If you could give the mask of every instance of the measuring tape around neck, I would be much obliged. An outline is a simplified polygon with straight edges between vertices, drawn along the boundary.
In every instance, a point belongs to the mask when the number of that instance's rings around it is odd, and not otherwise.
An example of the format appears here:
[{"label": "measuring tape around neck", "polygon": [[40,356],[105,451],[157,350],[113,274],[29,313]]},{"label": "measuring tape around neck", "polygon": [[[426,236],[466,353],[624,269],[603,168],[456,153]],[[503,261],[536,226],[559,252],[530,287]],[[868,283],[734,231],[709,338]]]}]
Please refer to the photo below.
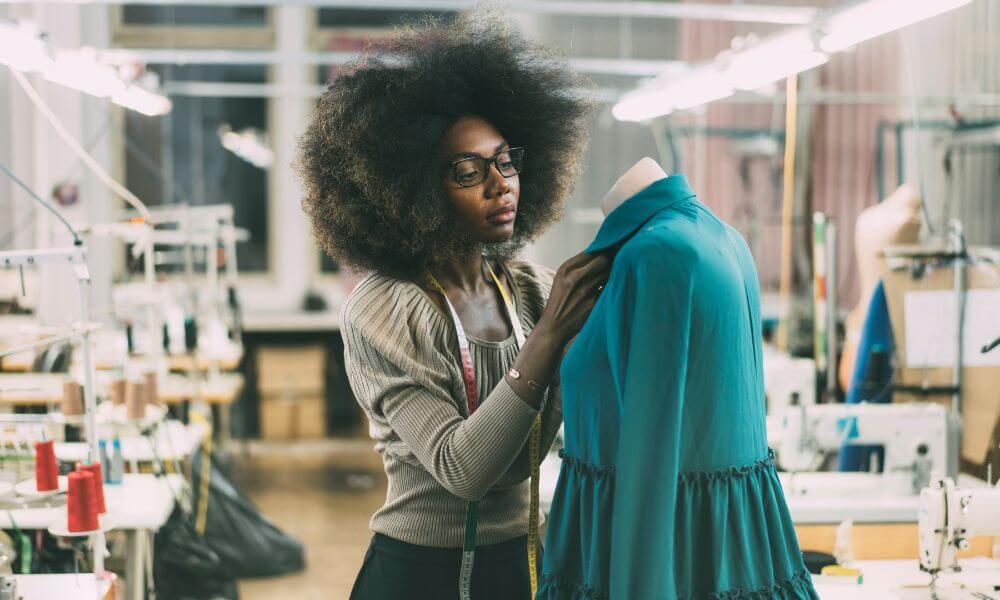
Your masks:
[{"label": "measuring tape around neck", "polygon": [[[529,440],[530,496],[528,544],[527,549],[532,600],[537,592],[537,559],[539,496],[539,485],[541,412],[532,427]],[[478,406],[478,390],[467,336],[455,309],[441,286],[430,272],[425,271],[427,283],[442,295],[452,318],[458,340],[469,415],[471,416]],[[465,530],[459,586],[461,600],[471,600],[471,579],[475,553],[476,532],[478,524],[478,501],[469,501],[467,505]],[[484,261],[489,273],[502,297],[507,315],[514,333],[518,349],[524,346],[525,335],[513,301],[488,261]]]}]

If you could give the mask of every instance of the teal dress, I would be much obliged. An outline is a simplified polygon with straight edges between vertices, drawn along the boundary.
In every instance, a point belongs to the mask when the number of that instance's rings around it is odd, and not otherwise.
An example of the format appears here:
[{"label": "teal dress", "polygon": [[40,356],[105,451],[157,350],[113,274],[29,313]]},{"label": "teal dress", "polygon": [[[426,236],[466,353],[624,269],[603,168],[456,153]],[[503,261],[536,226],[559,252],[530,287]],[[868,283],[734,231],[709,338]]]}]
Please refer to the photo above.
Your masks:
[{"label": "teal dress", "polygon": [[699,599],[818,599],[806,570],[766,438],[758,280],[751,254],[741,236],[698,201],[683,174],[658,180],[630,198],[608,216],[587,252],[617,249],[609,280],[589,319],[569,349],[561,368],[566,439],[561,470],[549,518],[546,549],[537,599],[609,598],[618,600]]}]

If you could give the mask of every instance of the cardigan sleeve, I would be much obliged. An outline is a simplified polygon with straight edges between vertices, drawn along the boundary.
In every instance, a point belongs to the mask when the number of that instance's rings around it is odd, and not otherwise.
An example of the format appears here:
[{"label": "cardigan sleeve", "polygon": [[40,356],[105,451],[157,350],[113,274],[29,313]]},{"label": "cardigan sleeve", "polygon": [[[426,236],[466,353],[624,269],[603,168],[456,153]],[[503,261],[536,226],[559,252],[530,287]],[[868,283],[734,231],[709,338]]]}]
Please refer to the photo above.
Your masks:
[{"label": "cardigan sleeve", "polygon": [[348,300],[342,311],[342,329],[348,378],[359,401],[368,411],[382,415],[427,471],[448,491],[467,500],[475,500],[484,496],[511,466],[524,446],[538,411],[519,398],[503,378],[473,414],[466,419],[453,400],[447,357],[428,347],[413,330],[419,327],[408,312],[407,303],[388,295],[369,294],[364,304]]}]

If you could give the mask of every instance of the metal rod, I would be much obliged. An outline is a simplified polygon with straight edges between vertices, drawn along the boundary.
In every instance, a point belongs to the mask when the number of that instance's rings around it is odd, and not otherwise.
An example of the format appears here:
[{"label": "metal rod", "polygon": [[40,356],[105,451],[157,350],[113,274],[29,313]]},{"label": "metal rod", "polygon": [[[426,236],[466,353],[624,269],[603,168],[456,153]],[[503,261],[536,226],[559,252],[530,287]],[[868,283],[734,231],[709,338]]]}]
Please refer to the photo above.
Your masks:
[{"label": "metal rod", "polygon": [[23,352],[47,347],[59,343],[78,339],[82,335],[78,332],[69,332],[71,333],[62,334],[46,338],[29,343],[7,348],[0,350],[0,358]]},{"label": "metal rod", "polygon": [[963,353],[966,289],[965,266],[966,260],[965,256],[966,248],[963,228],[960,220],[954,219],[949,222],[949,234],[953,248],[957,255],[954,264],[954,279],[956,310],[956,338],[955,361],[952,380],[955,390],[952,409],[956,415],[962,415]]},{"label": "metal rod", "polygon": [[[617,18],[628,17],[678,19],[799,25],[810,24],[819,13],[818,8],[774,5],[721,4],[637,1],[620,2],[555,0],[540,2],[533,0],[508,0],[503,6],[511,12],[556,15]],[[299,5],[328,8],[423,12],[458,12],[473,9],[478,5],[476,0],[221,0],[171,0],[170,5],[229,6],[260,6]],[[36,0],[37,4],[110,5],[126,4],[143,5],[161,5],[163,0]],[[24,0],[0,0],[0,4],[16,4]]]},{"label": "metal rod", "polygon": [[[96,413],[96,371],[92,353],[90,333],[86,328],[80,337],[81,349],[84,367],[84,397],[85,419],[84,423],[85,435],[89,448],[89,462],[100,462],[100,457]],[[81,313],[81,318],[86,322],[89,318],[89,310],[90,278],[89,271],[84,264],[77,272],[79,286]],[[106,549],[104,533],[99,531],[91,537],[95,577],[102,577],[104,573],[104,561]]]},{"label": "metal rod", "polygon": [[835,402],[838,388],[837,379],[837,271],[837,252],[836,225],[834,220],[831,218],[827,220],[825,233],[827,266],[825,276],[826,280],[827,356],[827,372],[826,385],[828,402]]}]

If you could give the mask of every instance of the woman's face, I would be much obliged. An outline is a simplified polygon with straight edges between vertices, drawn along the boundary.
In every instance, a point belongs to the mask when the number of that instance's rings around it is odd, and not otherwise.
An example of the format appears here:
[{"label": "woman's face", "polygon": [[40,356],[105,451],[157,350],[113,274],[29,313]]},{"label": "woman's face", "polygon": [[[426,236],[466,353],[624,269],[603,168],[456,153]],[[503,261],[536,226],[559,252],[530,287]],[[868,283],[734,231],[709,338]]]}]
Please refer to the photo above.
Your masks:
[{"label": "woman's face", "polygon": [[[488,164],[486,180],[476,185],[464,188],[456,179],[456,174],[467,182],[476,181],[476,166],[468,161],[445,169],[443,185],[447,196],[451,201],[467,231],[474,239],[485,244],[493,244],[507,241],[512,238],[519,196],[519,180],[516,174],[506,179],[500,172],[495,164]],[[511,146],[493,125],[479,117],[469,116],[458,120],[445,135],[440,145],[446,166],[465,158],[476,157],[490,158]],[[501,154],[496,160],[503,167],[505,155]]]}]

